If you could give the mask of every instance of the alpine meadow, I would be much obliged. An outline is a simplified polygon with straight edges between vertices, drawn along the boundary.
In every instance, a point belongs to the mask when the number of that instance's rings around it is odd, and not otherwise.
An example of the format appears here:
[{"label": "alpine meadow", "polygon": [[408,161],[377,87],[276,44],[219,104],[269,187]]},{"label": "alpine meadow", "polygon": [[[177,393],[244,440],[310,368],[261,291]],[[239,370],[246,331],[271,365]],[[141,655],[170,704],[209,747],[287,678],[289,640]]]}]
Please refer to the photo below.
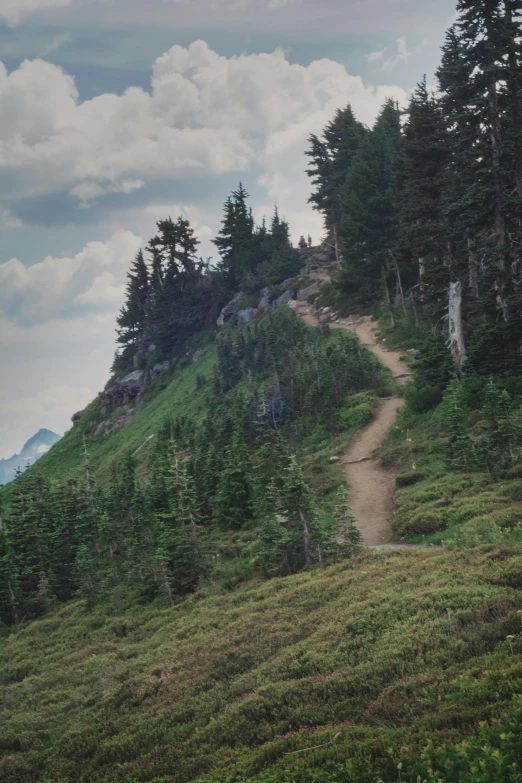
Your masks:
[{"label": "alpine meadow", "polygon": [[[208,237],[186,211],[154,215],[155,234],[125,260],[125,300],[114,325],[117,346],[108,382],[59,441],[0,490],[0,782],[14,783],[522,783],[522,0],[458,0],[434,81],[421,73],[404,106],[391,94],[372,123],[363,122],[351,102],[332,111],[323,130],[308,136],[299,161],[306,180],[310,224],[319,214],[323,227],[322,241],[295,230],[278,203],[262,218],[266,205],[244,178],[226,199],[210,258],[204,258]],[[117,190],[106,175],[107,201],[143,189],[136,178]],[[94,177],[77,211],[83,221],[99,195]],[[205,102],[172,77],[179,103]],[[386,48],[365,58],[386,73],[392,62]],[[74,23],[75,0],[51,11]],[[120,112],[119,145],[130,132]],[[110,115],[109,95],[84,101],[101,104]],[[3,14],[13,29],[22,10]],[[82,307],[89,297],[74,295],[69,306]],[[30,191],[34,210],[42,195]]]}]

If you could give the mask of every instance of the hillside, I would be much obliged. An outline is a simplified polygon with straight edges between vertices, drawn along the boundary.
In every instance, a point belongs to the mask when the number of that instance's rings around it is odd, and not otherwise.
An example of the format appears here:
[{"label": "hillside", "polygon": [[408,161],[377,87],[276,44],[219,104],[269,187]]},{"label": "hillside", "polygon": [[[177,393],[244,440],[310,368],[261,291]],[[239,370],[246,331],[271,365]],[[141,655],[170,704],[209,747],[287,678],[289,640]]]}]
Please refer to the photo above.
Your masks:
[{"label": "hillside", "polygon": [[493,783],[521,781],[522,666],[521,661],[521,548],[489,546],[470,551],[433,553],[369,552],[354,561],[284,579],[256,582],[231,591],[207,587],[170,608],[142,603],[138,597],[118,590],[109,601],[91,610],[82,602],[72,602],[50,617],[28,625],[3,642],[0,652],[1,744],[0,780],[15,783],[139,783],[215,783],[251,781],[258,783],[335,783],[416,780]]},{"label": "hillside", "polygon": [[339,109],[321,133],[308,138],[309,202],[323,220],[325,235],[319,248],[303,236],[294,248],[289,225],[275,206],[271,219],[258,222],[242,182],[228,197],[213,241],[220,258],[202,260],[196,228],[183,216],[159,220],[156,233],[129,263],[125,297],[115,325],[117,348],[107,385],[57,445],[0,493],[0,782],[27,783],[522,783],[522,122],[522,2],[461,0],[443,50],[436,94],[424,79],[410,95],[407,111],[389,98],[371,128],[359,121],[350,105]]}]

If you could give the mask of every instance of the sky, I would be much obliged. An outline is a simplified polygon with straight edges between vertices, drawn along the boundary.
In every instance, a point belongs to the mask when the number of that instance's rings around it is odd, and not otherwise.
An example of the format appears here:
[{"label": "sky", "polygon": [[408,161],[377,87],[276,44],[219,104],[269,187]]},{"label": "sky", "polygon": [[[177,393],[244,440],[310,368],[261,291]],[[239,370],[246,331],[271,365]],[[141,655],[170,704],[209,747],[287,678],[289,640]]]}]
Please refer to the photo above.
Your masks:
[{"label": "sky", "polygon": [[301,233],[320,240],[321,220],[307,205],[310,189],[304,153],[310,133],[320,133],[337,110],[350,102],[358,118],[370,127],[387,96],[405,105],[412,90],[425,73],[433,82],[446,30],[453,20],[455,0],[277,0],[0,0],[0,381],[0,459],[13,455],[41,426],[63,434],[70,426],[70,415],[84,408],[106,384],[115,349],[115,319],[123,301],[126,273],[138,249],[146,244],[160,218],[182,215],[194,224],[204,258],[217,255],[211,241],[219,230],[223,202],[240,180],[246,185],[258,220],[272,213],[275,204],[290,223],[295,242]]}]

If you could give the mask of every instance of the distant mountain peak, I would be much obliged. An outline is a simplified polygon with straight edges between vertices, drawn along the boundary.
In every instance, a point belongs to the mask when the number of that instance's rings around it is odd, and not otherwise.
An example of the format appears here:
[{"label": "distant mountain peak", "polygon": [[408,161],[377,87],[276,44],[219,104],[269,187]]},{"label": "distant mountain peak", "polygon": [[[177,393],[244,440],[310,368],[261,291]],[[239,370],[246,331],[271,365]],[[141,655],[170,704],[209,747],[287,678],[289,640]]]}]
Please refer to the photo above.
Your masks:
[{"label": "distant mountain peak", "polygon": [[18,454],[6,459],[0,459],[0,485],[8,483],[14,479],[18,468],[25,469],[28,465],[32,465],[46,453],[47,453],[52,446],[61,439],[61,436],[46,428],[42,428],[24,444],[22,451]]}]

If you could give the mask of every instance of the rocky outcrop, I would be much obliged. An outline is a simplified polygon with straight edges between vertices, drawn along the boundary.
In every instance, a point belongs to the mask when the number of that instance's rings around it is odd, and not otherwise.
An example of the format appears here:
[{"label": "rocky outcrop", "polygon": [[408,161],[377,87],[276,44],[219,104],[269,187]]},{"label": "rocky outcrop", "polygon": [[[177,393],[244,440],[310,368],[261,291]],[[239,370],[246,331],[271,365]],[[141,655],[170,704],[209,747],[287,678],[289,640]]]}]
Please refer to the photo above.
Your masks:
[{"label": "rocky outcrop", "polygon": [[225,323],[233,317],[236,312],[239,303],[244,296],[243,292],[240,292],[234,296],[234,297],[222,310],[220,315],[217,320],[217,326],[221,328]]},{"label": "rocky outcrop", "polygon": [[253,307],[249,307],[238,311],[236,315],[236,321],[238,326],[243,326],[247,324],[255,318],[259,311],[259,310]]},{"label": "rocky outcrop", "polygon": [[141,368],[148,359],[154,354],[158,347],[154,344],[150,343],[148,344],[143,344],[141,348],[139,348],[133,358],[133,365],[136,370]]},{"label": "rocky outcrop", "polygon": [[318,268],[330,266],[336,263],[335,249],[329,245],[324,246],[318,246],[303,248],[298,250],[300,257],[305,268],[305,273],[306,273]]},{"label": "rocky outcrop", "polygon": [[100,394],[101,401],[116,408],[125,406],[136,399],[146,384],[147,379],[145,371],[139,370],[135,370],[124,378],[118,381],[111,387]]},{"label": "rocky outcrop", "polygon": [[171,367],[172,363],[167,360],[162,362],[157,363],[151,368],[150,373],[150,382],[154,382],[156,380],[164,373],[169,371]]},{"label": "rocky outcrop", "polygon": [[297,295],[297,300],[302,301],[308,301],[309,296],[315,295],[320,293],[321,286],[324,281],[316,280],[313,284],[306,287],[300,290]]},{"label": "rocky outcrop", "polygon": [[286,305],[293,299],[295,295],[295,291],[287,290],[279,297],[274,301],[272,305],[272,309],[276,309]]}]

